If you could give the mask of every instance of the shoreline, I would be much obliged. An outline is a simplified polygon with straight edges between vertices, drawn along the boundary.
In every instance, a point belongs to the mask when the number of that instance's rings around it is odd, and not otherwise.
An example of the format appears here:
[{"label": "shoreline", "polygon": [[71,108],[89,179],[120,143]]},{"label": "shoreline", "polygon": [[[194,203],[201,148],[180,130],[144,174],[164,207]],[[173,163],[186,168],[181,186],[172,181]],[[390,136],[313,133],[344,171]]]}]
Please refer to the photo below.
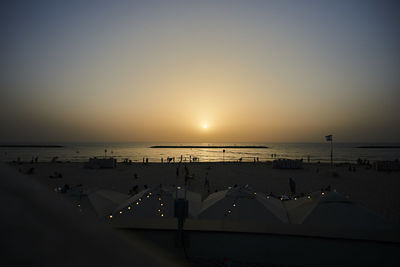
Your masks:
[{"label": "shoreline", "polygon": [[[163,163],[160,160],[156,161],[150,161],[150,160],[146,163],[141,160],[143,159],[134,160],[131,162],[125,162],[123,157],[117,158],[113,157],[117,160],[117,166],[134,165],[176,165],[183,164],[181,165],[200,164],[256,164],[260,165],[264,164],[268,165],[272,165],[274,160],[301,160],[299,159],[279,158],[267,160],[254,161],[253,157],[249,158],[245,158],[241,161],[237,160],[213,161],[183,161],[181,162],[177,161],[168,163],[165,158]],[[83,164],[87,162],[89,158],[82,160],[58,160],[54,161],[54,162],[50,160],[33,162],[30,160],[21,161],[11,160],[0,161],[5,164],[16,165],[39,164]],[[331,166],[331,163],[328,161],[318,161],[312,160],[309,162],[303,159],[302,165],[307,166]],[[348,161],[338,161],[333,163],[334,168],[335,167],[354,165],[357,166],[357,160]],[[97,159],[103,159],[104,157],[98,155]],[[107,157],[108,160],[110,157]]]},{"label": "shoreline", "polygon": [[392,146],[358,146],[355,148],[368,149],[400,149],[400,146],[396,145]]},{"label": "shoreline", "polygon": [[177,145],[156,145],[154,146],[150,146],[150,148],[221,148],[246,149],[266,149],[270,147],[264,146],[189,146],[181,145],[183,146]]},{"label": "shoreline", "polygon": [[[36,156],[41,161],[50,161],[57,156],[57,161],[75,161],[84,162],[93,157],[101,158],[105,156],[111,156],[120,161],[126,160],[136,162],[140,162],[147,157],[149,162],[161,162],[161,158],[167,161],[174,158],[179,161],[182,156],[188,163],[191,157],[202,162],[218,162],[237,161],[241,159],[244,161],[254,161],[254,158],[259,161],[270,161],[276,159],[303,159],[303,162],[330,162],[330,148],[329,144],[303,144],[299,145],[283,144],[277,145],[261,144],[221,143],[223,144],[189,143],[174,144],[166,143],[143,143],[135,145],[129,145],[125,144],[115,145],[103,143],[89,145],[83,144],[46,143],[42,144],[14,143],[0,143],[0,161],[11,161],[16,160],[27,161],[36,160]],[[334,148],[333,158],[335,163],[356,163],[358,159],[373,161],[392,161],[400,158],[400,149],[366,149],[356,148],[356,146],[362,146],[363,144],[354,144],[352,145],[338,146]],[[366,146],[376,145],[377,146],[396,146],[400,144],[385,144],[364,144]],[[258,147],[256,148],[243,148],[245,147]]]}]

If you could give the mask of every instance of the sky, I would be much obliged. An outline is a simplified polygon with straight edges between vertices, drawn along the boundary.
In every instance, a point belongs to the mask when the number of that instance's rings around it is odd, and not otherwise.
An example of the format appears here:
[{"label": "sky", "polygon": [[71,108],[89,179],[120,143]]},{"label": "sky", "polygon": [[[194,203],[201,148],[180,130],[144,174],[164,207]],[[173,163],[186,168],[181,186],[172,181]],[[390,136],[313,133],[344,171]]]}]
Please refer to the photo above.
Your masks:
[{"label": "sky", "polygon": [[333,134],[337,142],[400,142],[400,30],[400,5],[394,1],[284,1],[217,1],[18,1],[2,1],[0,11],[0,117],[1,121],[0,142],[296,142],[323,142],[325,134]]}]

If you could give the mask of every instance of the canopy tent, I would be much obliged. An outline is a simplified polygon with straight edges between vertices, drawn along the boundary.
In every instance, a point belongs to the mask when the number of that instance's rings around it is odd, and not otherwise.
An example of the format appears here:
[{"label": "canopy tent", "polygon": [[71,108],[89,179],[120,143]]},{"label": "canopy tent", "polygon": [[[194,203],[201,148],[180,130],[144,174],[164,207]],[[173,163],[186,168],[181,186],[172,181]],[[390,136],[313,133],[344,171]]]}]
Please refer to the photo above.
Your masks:
[{"label": "canopy tent", "polygon": [[222,220],[227,219],[237,221],[251,221],[277,223],[288,222],[287,214],[281,201],[280,200],[262,193],[258,193],[252,190],[247,186],[239,187],[232,188],[211,194],[204,200],[198,217],[199,219]]},{"label": "canopy tent", "polygon": [[105,217],[112,213],[116,207],[125,201],[129,198],[129,195],[126,195],[115,191],[107,190],[98,190],[88,195],[90,196],[88,196],[90,202],[94,208],[96,212],[99,217]]},{"label": "canopy tent", "polygon": [[189,217],[196,218],[201,205],[201,195],[184,189],[183,187],[166,187],[158,186],[156,187],[147,189],[142,191],[123,202],[119,206],[115,208],[112,214],[113,218],[120,218],[129,215],[129,218],[138,218],[142,219],[151,218],[158,218],[162,217],[167,218],[174,218],[174,202],[176,198],[187,198],[189,205]]},{"label": "canopy tent", "polygon": [[338,192],[314,192],[308,196],[297,199],[284,202],[284,204],[288,212],[290,223],[297,224],[305,224],[323,226],[333,225],[343,227],[376,229],[380,228],[384,229],[392,225],[376,214],[353,202]]}]

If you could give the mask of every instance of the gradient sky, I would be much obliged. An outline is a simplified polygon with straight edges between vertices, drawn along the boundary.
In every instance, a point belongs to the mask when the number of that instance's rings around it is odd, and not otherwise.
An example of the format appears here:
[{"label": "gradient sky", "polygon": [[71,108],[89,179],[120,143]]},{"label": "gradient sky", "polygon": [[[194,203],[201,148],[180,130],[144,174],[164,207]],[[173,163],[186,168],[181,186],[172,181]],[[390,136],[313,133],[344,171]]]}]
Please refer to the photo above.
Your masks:
[{"label": "gradient sky", "polygon": [[333,134],[338,142],[400,142],[400,5],[393,1],[215,1],[2,1],[0,15],[2,40],[0,44],[0,117],[2,124],[0,135],[0,142],[124,141],[223,142],[322,142],[324,135]]}]

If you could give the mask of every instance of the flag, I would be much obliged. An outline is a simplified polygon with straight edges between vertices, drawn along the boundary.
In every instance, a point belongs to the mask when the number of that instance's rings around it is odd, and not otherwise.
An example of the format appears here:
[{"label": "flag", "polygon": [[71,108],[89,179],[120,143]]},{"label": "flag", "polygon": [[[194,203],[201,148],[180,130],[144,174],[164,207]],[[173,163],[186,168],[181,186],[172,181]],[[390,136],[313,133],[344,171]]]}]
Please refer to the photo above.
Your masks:
[{"label": "flag", "polygon": [[332,135],[329,135],[325,136],[326,140],[327,141],[332,141]]}]

